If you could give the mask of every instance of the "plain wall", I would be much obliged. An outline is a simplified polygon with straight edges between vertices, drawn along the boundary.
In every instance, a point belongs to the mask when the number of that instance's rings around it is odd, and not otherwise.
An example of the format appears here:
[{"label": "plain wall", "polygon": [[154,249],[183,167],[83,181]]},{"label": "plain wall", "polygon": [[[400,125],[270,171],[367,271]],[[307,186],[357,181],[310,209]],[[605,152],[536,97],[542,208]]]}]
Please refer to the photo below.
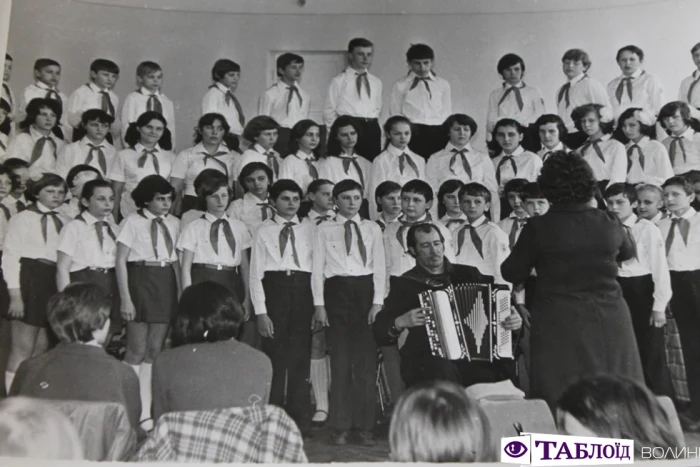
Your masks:
[{"label": "plain wall", "polygon": [[[198,13],[103,6],[66,0],[15,0],[12,9],[8,51],[14,56],[14,70],[10,85],[16,93],[32,81],[32,67],[35,59],[44,56],[56,59],[64,66],[60,88],[68,94],[88,79],[89,63],[96,57],[110,58],[120,65],[122,72],[115,90],[122,100],[135,86],[135,67],[141,60],[155,60],[163,66],[165,78],[163,90],[175,102],[179,149],[186,147],[200,113],[201,98],[210,84],[210,69],[216,59],[228,56],[242,65],[242,77],[237,93],[248,119],[256,114],[258,98],[267,86],[267,53],[272,50],[344,50],[351,37],[364,36],[375,42],[375,56],[372,70],[384,83],[384,101],[386,107],[392,83],[406,73],[405,52],[411,43],[426,42],[436,51],[436,72],[451,83],[454,111],[467,113],[475,117],[480,127],[477,147],[482,145],[488,93],[502,83],[495,66],[498,60],[506,52],[520,53],[526,63],[525,82],[541,89],[549,112],[556,112],[554,94],[565,78],[561,71],[561,57],[567,48],[579,47],[588,51],[593,61],[590,75],[606,84],[620,72],[615,61],[616,49],[627,44],[637,44],[646,52],[645,68],[660,77],[666,89],[666,100],[675,100],[681,80],[695,69],[688,50],[699,40],[700,2],[693,0],[639,1],[637,5],[574,11],[484,14],[412,14],[351,15],[233,14]],[[511,2],[520,11],[527,2]],[[425,0],[439,10],[439,0]]]}]

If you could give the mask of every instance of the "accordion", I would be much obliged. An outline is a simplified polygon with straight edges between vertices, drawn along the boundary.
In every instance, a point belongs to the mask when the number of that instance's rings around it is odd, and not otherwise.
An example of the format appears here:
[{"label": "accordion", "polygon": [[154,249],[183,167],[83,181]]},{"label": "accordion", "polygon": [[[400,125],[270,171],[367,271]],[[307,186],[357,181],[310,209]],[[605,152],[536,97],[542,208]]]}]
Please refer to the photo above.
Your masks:
[{"label": "accordion", "polygon": [[426,313],[426,329],[432,354],[450,360],[467,359],[471,361],[492,361],[496,359],[513,358],[512,337],[511,331],[503,329],[501,324],[511,313],[511,293],[506,286],[487,284],[461,284],[438,290],[427,291],[420,293],[419,298],[422,307],[428,309]]}]

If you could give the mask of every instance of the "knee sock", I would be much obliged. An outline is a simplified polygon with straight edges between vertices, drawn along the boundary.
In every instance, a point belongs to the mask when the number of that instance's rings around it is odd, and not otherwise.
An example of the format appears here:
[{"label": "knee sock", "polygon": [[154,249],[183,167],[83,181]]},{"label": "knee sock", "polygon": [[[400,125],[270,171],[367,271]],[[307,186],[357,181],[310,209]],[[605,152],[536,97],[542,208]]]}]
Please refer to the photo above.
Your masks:
[{"label": "knee sock", "polygon": [[[151,418],[152,392],[151,384],[152,378],[152,363],[142,363],[140,366],[139,380],[140,384],[140,393],[142,408],[141,421],[143,421]],[[152,420],[149,427],[144,426],[144,430],[152,427]]]},{"label": "knee sock", "polygon": [[141,364],[134,365],[132,364],[128,364],[135,372],[137,376],[137,378],[140,374],[140,372]]},{"label": "knee sock", "polygon": [[328,372],[326,367],[327,363],[327,357],[320,359],[311,359],[310,376],[311,382],[314,393],[314,397],[316,401],[316,411],[323,411],[327,414],[323,414],[315,413],[313,419],[315,421],[322,421],[326,419],[329,408],[328,381]]},{"label": "knee sock", "polygon": [[5,374],[5,384],[6,394],[9,395],[10,389],[12,384],[15,377],[15,373],[14,372],[6,371]]},{"label": "knee sock", "polygon": [[329,355],[326,355],[325,359],[326,363],[325,365],[327,374],[327,390],[330,391],[331,387],[331,359]]}]

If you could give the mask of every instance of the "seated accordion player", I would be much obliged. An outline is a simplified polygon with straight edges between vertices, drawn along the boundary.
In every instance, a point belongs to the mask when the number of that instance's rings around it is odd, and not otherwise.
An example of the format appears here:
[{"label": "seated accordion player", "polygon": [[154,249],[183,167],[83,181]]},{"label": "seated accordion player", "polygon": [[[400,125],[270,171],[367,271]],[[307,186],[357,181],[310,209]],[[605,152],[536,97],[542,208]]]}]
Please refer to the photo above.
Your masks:
[{"label": "seated accordion player", "polygon": [[471,361],[492,361],[496,359],[513,358],[512,331],[505,330],[501,324],[511,313],[511,293],[506,286],[487,284],[462,284],[450,286],[444,289],[428,291],[419,294],[421,306],[426,308],[426,328],[432,355],[451,360],[467,359]]}]

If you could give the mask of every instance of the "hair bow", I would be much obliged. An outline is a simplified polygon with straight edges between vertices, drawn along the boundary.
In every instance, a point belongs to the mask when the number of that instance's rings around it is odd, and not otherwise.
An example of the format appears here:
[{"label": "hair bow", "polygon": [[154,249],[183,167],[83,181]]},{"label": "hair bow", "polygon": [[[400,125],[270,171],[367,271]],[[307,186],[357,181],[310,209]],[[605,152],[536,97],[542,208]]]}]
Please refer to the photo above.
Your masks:
[{"label": "hair bow", "polygon": [[613,120],[613,116],[612,112],[610,108],[606,106],[600,108],[599,112],[600,116],[600,121],[603,122],[609,122]]},{"label": "hair bow", "polygon": [[648,111],[644,110],[638,110],[633,113],[633,117],[640,123],[647,126],[654,126],[655,122],[654,116],[649,113]]}]

